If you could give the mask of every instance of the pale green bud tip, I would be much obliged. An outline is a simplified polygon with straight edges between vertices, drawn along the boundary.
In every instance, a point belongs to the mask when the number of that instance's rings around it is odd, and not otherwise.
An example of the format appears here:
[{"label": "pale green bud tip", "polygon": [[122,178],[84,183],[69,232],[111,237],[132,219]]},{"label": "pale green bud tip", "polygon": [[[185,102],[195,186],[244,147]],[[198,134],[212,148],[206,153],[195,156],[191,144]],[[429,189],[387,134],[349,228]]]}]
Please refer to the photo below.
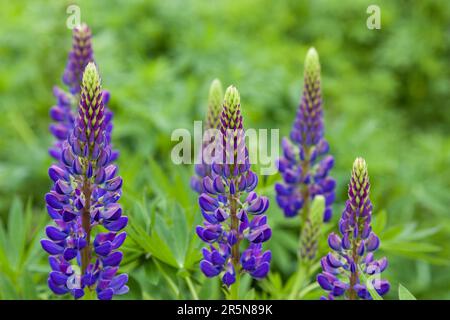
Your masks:
[{"label": "pale green bud tip", "polygon": [[315,225],[319,225],[322,223],[323,219],[323,215],[325,208],[325,199],[323,195],[316,195],[314,198],[311,208],[310,215],[310,219],[312,224]]},{"label": "pale green bud tip", "polygon": [[367,175],[367,166],[366,162],[363,158],[359,157],[355,159],[353,166],[353,172],[357,174],[359,176]]},{"label": "pale green bud tip", "polygon": [[237,88],[232,85],[228,87],[225,93],[224,100],[224,104],[230,108],[231,109],[235,109],[239,104],[240,106],[240,96],[238,91]]},{"label": "pale green bud tip", "polygon": [[216,79],[213,80],[210,87],[210,94],[212,94],[219,93],[223,91],[222,88],[222,84],[220,80],[216,78]]},{"label": "pale green bud tip", "polygon": [[318,53],[314,47],[311,47],[308,51],[305,60],[305,71],[308,73],[313,73],[317,75],[319,75],[320,71],[320,65]]},{"label": "pale green bud tip", "polygon": [[89,89],[93,89],[99,86],[100,84],[100,78],[96,67],[94,63],[90,62],[86,67],[83,76],[82,84],[85,88]]},{"label": "pale green bud tip", "polygon": [[214,107],[219,106],[221,105],[223,94],[222,84],[219,79],[214,79],[211,84],[209,92],[209,104]]}]

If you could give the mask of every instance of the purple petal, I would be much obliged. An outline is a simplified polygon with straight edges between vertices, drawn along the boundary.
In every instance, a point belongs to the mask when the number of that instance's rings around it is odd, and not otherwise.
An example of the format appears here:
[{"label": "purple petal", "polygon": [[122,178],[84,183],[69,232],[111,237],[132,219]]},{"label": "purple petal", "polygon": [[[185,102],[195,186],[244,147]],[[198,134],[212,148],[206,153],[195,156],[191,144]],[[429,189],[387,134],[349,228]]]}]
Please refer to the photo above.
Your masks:
[{"label": "purple petal", "polygon": [[123,257],[123,256],[122,252],[118,251],[111,254],[107,257],[103,259],[103,262],[104,266],[118,266],[120,263]]},{"label": "purple petal", "polygon": [[218,275],[221,271],[221,269],[213,266],[211,263],[205,260],[202,260],[200,263],[200,268],[203,273],[208,277],[213,277]]},{"label": "purple petal", "polygon": [[62,209],[62,206],[58,198],[54,195],[50,193],[47,193],[45,196],[46,203],[51,207],[55,209]]},{"label": "purple petal", "polygon": [[256,270],[250,273],[252,277],[253,277],[256,279],[261,279],[265,277],[269,271],[270,267],[269,263],[268,262],[264,262],[256,268]]},{"label": "purple petal", "polygon": [[97,246],[95,246],[95,251],[98,255],[102,256],[106,256],[110,253],[112,249],[112,245],[110,241],[107,241],[102,244]]},{"label": "purple petal", "polygon": [[56,227],[52,226],[47,226],[46,229],[46,234],[51,240],[55,241],[59,241],[63,240],[67,238],[68,234],[60,230]]},{"label": "purple petal", "polygon": [[213,211],[218,208],[218,201],[210,196],[206,194],[202,194],[199,198],[199,204],[202,209],[209,212],[212,211]]},{"label": "purple petal", "polygon": [[126,274],[122,274],[113,278],[110,284],[110,286],[114,291],[115,292],[124,286],[128,281],[128,275]]},{"label": "purple petal", "polygon": [[111,231],[119,231],[123,229],[127,224],[128,223],[128,219],[125,215],[117,220],[110,222],[105,222],[104,225],[105,228]]},{"label": "purple petal", "polygon": [[113,250],[117,249],[122,245],[125,240],[127,236],[127,233],[125,232],[123,232],[117,235],[116,235],[112,243],[112,248]]},{"label": "purple petal", "polygon": [[68,277],[68,276],[60,272],[55,271],[51,271],[49,275],[50,279],[52,280],[54,284],[58,286],[65,285],[67,281]]},{"label": "purple petal", "polygon": [[105,189],[112,192],[116,191],[122,187],[122,182],[123,184],[122,178],[118,176],[116,176],[116,177],[110,180],[106,181],[105,185]]},{"label": "purple petal", "polygon": [[380,241],[378,237],[372,232],[369,236],[366,242],[368,252],[369,251],[374,251],[379,247],[380,243]]},{"label": "purple petal", "polygon": [[49,277],[47,282],[49,287],[54,293],[58,295],[62,295],[68,292],[69,291],[66,287],[62,286],[58,286],[52,281],[50,277]]},{"label": "purple petal", "polygon": [[69,261],[76,257],[79,251],[73,248],[66,248],[64,251],[63,255],[65,260],[68,261]]},{"label": "purple petal", "polygon": [[63,247],[56,244],[52,241],[46,239],[42,239],[44,240],[41,240],[41,244],[42,248],[50,254],[53,255],[55,255],[63,253],[64,249]]},{"label": "purple petal", "polygon": [[322,288],[323,289],[327,291],[331,291],[333,288],[333,287],[328,278],[323,274],[319,274],[317,277],[317,281]]},{"label": "purple petal", "polygon": [[113,289],[109,288],[106,289],[101,291],[97,293],[97,296],[99,300],[111,300],[114,294]]},{"label": "purple petal", "polygon": [[222,279],[223,283],[228,287],[233,284],[236,280],[235,275],[229,272],[227,272],[223,275]]}]

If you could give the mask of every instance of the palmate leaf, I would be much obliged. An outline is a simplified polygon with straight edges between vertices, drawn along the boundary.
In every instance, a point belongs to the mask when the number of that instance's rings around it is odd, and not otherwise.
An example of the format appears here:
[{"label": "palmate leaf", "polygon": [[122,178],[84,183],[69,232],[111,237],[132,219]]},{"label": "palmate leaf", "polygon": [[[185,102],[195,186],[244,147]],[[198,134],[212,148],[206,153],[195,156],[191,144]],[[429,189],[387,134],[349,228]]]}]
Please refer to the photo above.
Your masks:
[{"label": "palmate leaf", "polygon": [[413,294],[406,288],[401,284],[399,284],[398,290],[399,300],[417,300]]},{"label": "palmate leaf", "polygon": [[186,175],[187,171],[177,167],[163,170],[159,164],[151,158],[149,160],[150,169],[152,173],[150,181],[152,188],[157,194],[166,198],[171,198],[176,199],[177,202],[186,209],[192,206],[194,197],[194,193],[189,188],[189,179]]},{"label": "palmate leaf", "polygon": [[[127,231],[131,240],[139,247],[140,251],[144,254],[150,254],[163,262],[175,267],[177,263],[172,254],[170,249],[167,245],[156,232],[147,233],[141,226],[130,221]],[[129,244],[128,245],[124,248],[128,248]]]},{"label": "palmate leaf", "polygon": [[0,273],[0,289],[1,287],[0,294],[0,299],[5,300],[14,300],[19,299],[19,295],[17,289],[10,279],[6,276],[5,276]]},{"label": "palmate leaf", "polygon": [[436,265],[446,266],[450,265],[450,259],[444,256],[440,256],[439,254],[442,250],[441,246],[435,244],[428,240],[431,237],[435,235],[440,231],[440,227],[435,227],[419,230],[418,231],[416,223],[409,223],[404,225],[390,227],[380,234],[380,238],[382,239],[380,248],[390,254],[388,255],[397,255],[413,259],[423,260]]},{"label": "palmate leaf", "polygon": [[436,245],[427,239],[437,234],[441,229],[439,226],[418,230],[416,222],[411,222],[406,224],[398,225],[386,228],[387,214],[385,210],[382,210],[375,215],[373,226],[374,232],[380,235],[381,240],[381,249],[386,251],[391,255],[397,255],[413,259],[423,260],[436,265],[450,265],[450,260],[445,257],[437,255],[441,250],[440,246]]},{"label": "palmate leaf", "polygon": [[375,214],[374,213],[374,218],[372,224],[372,228],[375,234],[381,234],[384,230],[386,226],[387,222],[387,214],[386,210],[380,210],[380,211]]},{"label": "palmate leaf", "polygon": [[17,268],[24,250],[25,236],[25,227],[22,203],[16,198],[15,198],[12,203],[9,213],[8,224],[8,247],[7,254],[10,264],[13,268]]},{"label": "palmate leaf", "polygon": [[[177,269],[190,269],[200,258],[200,253],[198,253],[197,246],[193,245],[195,239],[194,226],[187,223],[185,210],[177,203],[171,201],[169,204],[161,198],[158,198],[150,204],[149,208],[153,213],[139,212],[145,210],[146,206],[139,206],[134,209],[138,211],[132,214],[140,217],[136,222],[131,219],[128,231],[130,238],[140,249],[144,254],[150,254],[161,261]],[[149,226],[148,230],[143,226]]]},{"label": "palmate leaf", "polygon": [[0,295],[1,299],[35,299],[37,295],[36,286],[31,275],[36,270],[35,263],[39,260],[43,253],[39,248],[39,242],[38,240],[41,236],[41,231],[46,217],[43,213],[39,211],[38,220],[33,219],[33,215],[30,201],[25,209],[20,199],[15,198],[11,206],[6,229],[0,221],[0,286],[2,289]]}]

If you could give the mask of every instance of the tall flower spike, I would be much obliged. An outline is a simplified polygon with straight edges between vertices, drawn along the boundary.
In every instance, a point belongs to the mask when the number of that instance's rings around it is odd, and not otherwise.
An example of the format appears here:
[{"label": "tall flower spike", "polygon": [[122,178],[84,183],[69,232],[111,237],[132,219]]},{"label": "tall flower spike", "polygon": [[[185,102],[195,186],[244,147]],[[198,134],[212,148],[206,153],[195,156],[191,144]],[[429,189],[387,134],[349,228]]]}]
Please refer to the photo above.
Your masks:
[{"label": "tall flower spike", "polygon": [[[99,299],[111,299],[113,295],[128,293],[127,274],[116,275],[123,255],[118,250],[126,238],[126,232],[120,232],[127,224],[128,218],[122,215],[121,205],[117,203],[121,196],[122,177],[116,175],[118,169],[112,162],[110,143],[106,136],[106,128],[107,124],[99,75],[94,64],[88,63],[82,79],[80,102],[74,128],[62,147],[61,164],[53,165],[49,168],[49,175],[54,184],[51,190],[45,197],[48,213],[55,223],[46,228],[47,239],[41,240],[42,248],[50,254],[49,261],[52,270],[48,278],[48,285],[55,294],[71,293],[76,299],[81,298],[87,290],[91,291],[95,290]],[[97,230],[100,224],[107,232]]]},{"label": "tall flower spike", "polygon": [[275,185],[277,203],[284,212],[285,216],[290,217],[296,216],[303,208],[302,217],[304,223],[309,217],[309,209],[310,203],[316,195],[324,195],[326,204],[322,219],[326,222],[330,220],[332,213],[331,206],[335,197],[335,180],[327,175],[334,164],[333,156],[327,155],[330,147],[324,138],[324,132],[319,57],[315,49],[311,48],[308,52],[305,60],[304,83],[303,94],[294,124],[290,136],[290,140],[285,137],[282,141],[283,156],[278,160],[279,169],[284,181]]},{"label": "tall flower spike", "polygon": [[[271,252],[262,250],[262,243],[268,240],[271,236],[271,230],[267,223],[267,217],[263,214],[270,204],[266,197],[259,196],[253,191],[257,185],[258,178],[251,170],[247,148],[245,144],[239,93],[235,87],[231,86],[226,91],[220,121],[221,138],[216,140],[217,149],[212,164],[211,177],[206,175],[203,179],[204,193],[200,194],[199,201],[200,208],[205,221],[203,226],[197,226],[197,235],[210,246],[203,249],[203,259],[200,264],[201,271],[208,277],[221,275],[223,283],[228,287],[237,281],[241,273],[246,272],[256,279],[264,278],[270,270]],[[249,243],[243,252],[240,248]]]},{"label": "tall flower spike", "polygon": [[[67,92],[56,86],[52,89],[57,101],[56,105],[51,108],[50,115],[54,123],[50,125],[50,131],[56,139],[54,146],[49,149],[49,153],[55,160],[60,161],[62,145],[72,131],[75,125],[76,111],[80,98],[80,88],[83,72],[88,63],[94,61],[93,52],[91,41],[92,36],[90,28],[85,23],[73,29],[72,49],[69,54],[63,77],[63,81],[70,92]],[[106,138],[110,141],[113,127],[112,123],[113,113],[106,107],[105,108],[105,118]],[[103,91],[103,103],[106,106],[109,100],[110,95],[108,91]],[[112,156],[113,160],[118,157],[118,151],[112,151]]]},{"label": "tall flower spike", "polygon": [[205,124],[205,129],[217,129],[220,123],[220,117],[222,109],[223,93],[222,85],[219,79],[214,79],[210,86],[208,102],[208,109]]},{"label": "tall flower spike", "polygon": [[387,268],[387,259],[384,257],[378,260],[374,260],[374,253],[380,245],[380,241],[371,228],[372,210],[372,204],[369,197],[370,186],[367,166],[365,160],[361,158],[357,158],[354,163],[348,191],[348,199],[339,224],[340,236],[334,233],[329,234],[328,243],[333,252],[322,258],[321,263],[323,271],[317,277],[317,281],[323,289],[329,292],[328,296],[321,299],[334,299],[342,296],[350,300],[361,299],[373,299],[368,286],[372,286],[381,297],[389,291],[390,285],[388,281],[380,278],[382,272]]},{"label": "tall flower spike", "polygon": [[317,195],[314,200],[311,207],[311,213],[310,218],[306,221],[301,234],[300,241],[300,256],[303,261],[313,261],[316,255],[318,247],[318,243],[320,235],[320,231],[322,226],[323,220],[323,213],[325,205],[325,201],[323,196]]},{"label": "tall flower spike", "polygon": [[81,26],[74,28],[73,35],[72,50],[69,55],[65,71],[63,77],[63,81],[69,88],[71,93],[75,94],[79,92],[83,74],[83,71],[89,62],[93,61],[93,53],[91,41],[92,36],[90,28],[86,24],[82,24]]},{"label": "tall flower spike", "polygon": [[195,174],[191,179],[191,188],[200,194],[204,191],[202,185],[202,181],[205,176],[211,176],[211,155],[206,152],[206,146],[213,141],[210,140],[214,138],[215,134],[214,130],[219,129],[220,121],[220,117],[222,109],[223,93],[222,85],[219,79],[214,79],[210,86],[208,102],[208,106],[202,142],[200,154],[195,165]]}]

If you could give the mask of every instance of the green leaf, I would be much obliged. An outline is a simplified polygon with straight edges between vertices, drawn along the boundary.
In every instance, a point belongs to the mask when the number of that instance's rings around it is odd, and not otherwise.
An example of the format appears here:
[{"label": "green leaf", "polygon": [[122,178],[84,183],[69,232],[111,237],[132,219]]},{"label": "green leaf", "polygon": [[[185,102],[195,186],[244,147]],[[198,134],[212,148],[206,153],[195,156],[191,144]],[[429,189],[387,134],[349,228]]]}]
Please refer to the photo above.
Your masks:
[{"label": "green leaf", "polygon": [[20,280],[22,289],[22,298],[25,299],[30,300],[34,300],[37,298],[36,287],[32,280],[32,277],[31,277],[29,272],[25,271]]},{"label": "green leaf", "polygon": [[388,241],[381,244],[383,250],[386,250],[400,252],[426,253],[432,253],[440,251],[442,249],[438,246],[430,243],[424,242],[395,241]]},{"label": "green leaf", "polygon": [[253,288],[247,292],[244,297],[244,300],[253,300],[255,297],[255,289]]},{"label": "green leaf", "polygon": [[378,293],[375,289],[372,284],[372,279],[377,276],[379,276],[376,274],[371,276],[367,276],[361,268],[359,268],[359,273],[363,284],[366,284],[367,289],[374,300],[383,300],[383,299]]},{"label": "green leaf", "polygon": [[399,300],[417,300],[413,294],[406,288],[401,284],[399,284],[398,290]]},{"label": "green leaf", "polygon": [[173,246],[176,259],[180,268],[184,268],[184,266],[187,250],[189,240],[188,233],[185,210],[177,203],[171,208],[172,216],[171,227],[170,229],[173,236]]},{"label": "green leaf", "polygon": [[151,260],[148,260],[144,265],[144,267],[146,278],[152,285],[157,285],[159,282],[160,278],[160,274],[157,269],[157,267],[154,262],[152,258]]},{"label": "green leaf", "polygon": [[8,244],[7,253],[10,263],[13,267],[17,269],[19,267],[20,259],[23,254],[25,246],[26,237],[25,230],[25,226],[23,214],[23,208],[22,204],[18,198],[14,198],[9,212],[8,225]]},{"label": "green leaf", "polygon": [[375,233],[376,234],[380,235],[385,228],[387,221],[387,212],[384,210],[380,210],[375,216],[374,214],[374,219],[372,223],[373,230]]},{"label": "green leaf", "polygon": [[14,285],[9,278],[5,277],[0,273],[0,289],[1,287],[0,294],[0,298],[6,300],[14,300],[19,299],[16,289]]},{"label": "green leaf", "polygon": [[149,253],[160,260],[172,266],[177,267],[177,262],[173,256],[170,249],[164,241],[158,234],[154,229],[149,236],[141,226],[131,223],[128,228],[128,232],[130,236],[133,240],[137,244],[147,253]]}]

